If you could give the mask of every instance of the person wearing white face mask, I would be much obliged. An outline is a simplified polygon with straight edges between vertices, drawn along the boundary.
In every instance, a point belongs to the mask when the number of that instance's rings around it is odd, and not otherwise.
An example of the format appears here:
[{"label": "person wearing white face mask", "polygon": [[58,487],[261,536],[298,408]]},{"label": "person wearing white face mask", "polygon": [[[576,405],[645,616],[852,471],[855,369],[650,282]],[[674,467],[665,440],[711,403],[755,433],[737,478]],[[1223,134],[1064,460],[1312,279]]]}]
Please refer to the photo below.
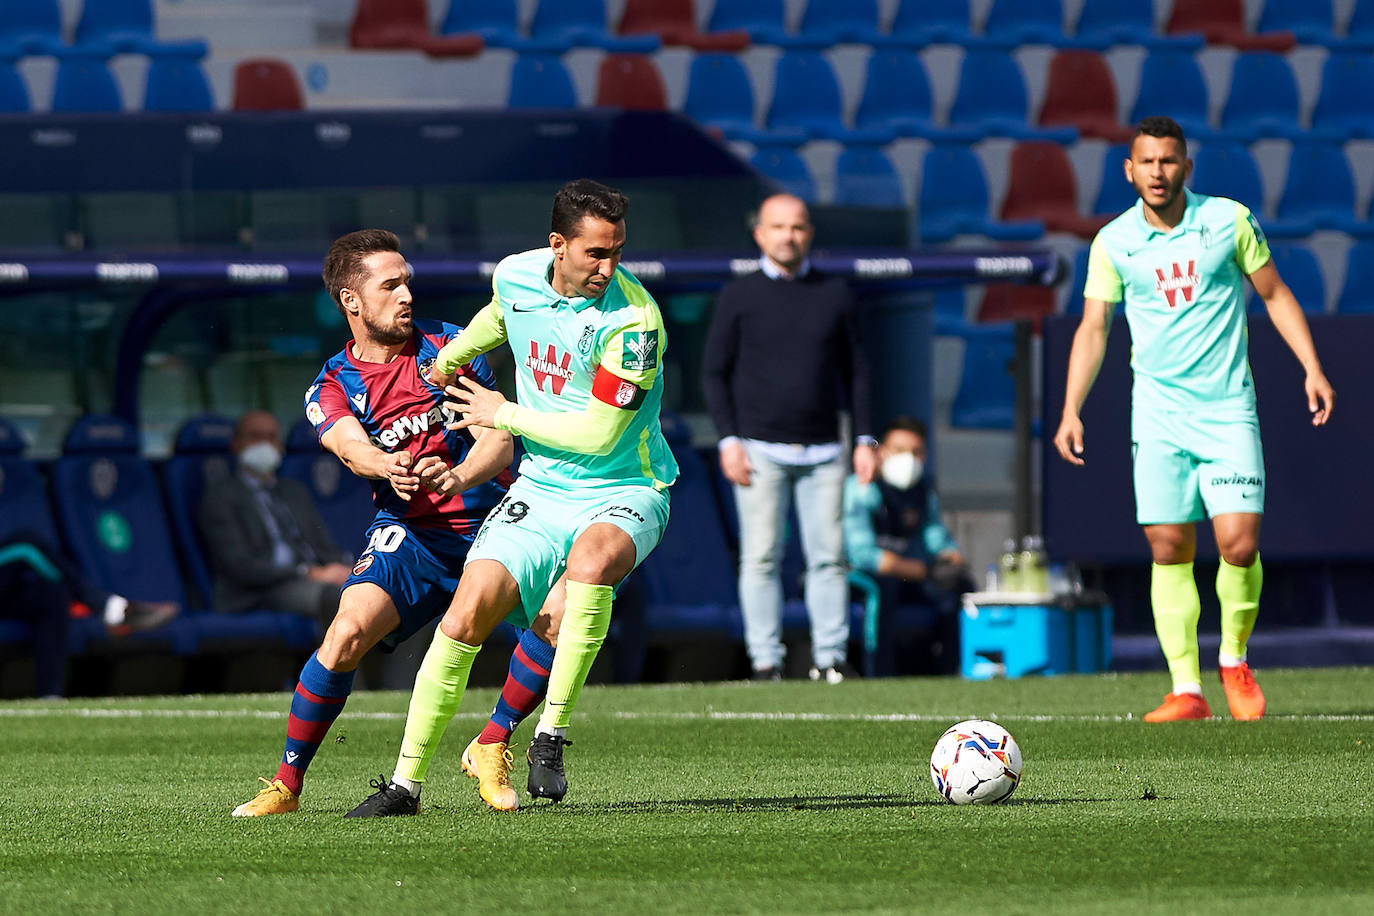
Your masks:
[{"label": "person wearing white face mask", "polygon": [[[851,567],[868,573],[878,582],[882,597],[878,652],[874,662],[874,674],[951,672],[957,664],[957,606],[959,594],[972,588],[959,547],[943,521],[934,483],[925,472],[927,437],[925,424],[913,418],[899,416],[888,425],[878,449],[879,472],[873,483],[864,484],[854,474],[847,479],[844,494],[844,529],[846,553]],[[905,623],[922,632],[920,646],[900,647],[898,636]]]},{"label": "person wearing white face mask", "polygon": [[205,494],[199,509],[199,523],[215,572],[215,608],[222,611],[276,610],[307,615],[328,624],[338,609],[340,589],[349,573],[343,553],[329,533],[308,491],[298,482],[275,476],[283,455],[280,424],[270,412],[255,410],[241,416],[230,448],[237,457],[238,474]]}]

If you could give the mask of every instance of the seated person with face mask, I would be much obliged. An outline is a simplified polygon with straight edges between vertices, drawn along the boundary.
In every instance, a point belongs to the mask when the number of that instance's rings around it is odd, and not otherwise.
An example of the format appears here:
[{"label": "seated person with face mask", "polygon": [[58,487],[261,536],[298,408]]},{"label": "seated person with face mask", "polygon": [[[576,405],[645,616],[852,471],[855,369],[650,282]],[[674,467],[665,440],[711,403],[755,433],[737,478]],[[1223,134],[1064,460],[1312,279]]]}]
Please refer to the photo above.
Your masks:
[{"label": "seated person with face mask", "polygon": [[[875,674],[925,674],[957,671],[957,614],[960,594],[973,588],[960,549],[942,520],[934,482],[924,471],[927,448],[925,423],[905,416],[892,420],[885,431],[878,450],[880,471],[873,483],[861,484],[853,474],[847,479],[844,492],[844,529],[846,553],[851,567],[869,573],[879,584],[882,600]],[[903,617],[920,620],[920,644],[901,646]]]},{"label": "seated person with face mask", "polygon": [[237,459],[237,473],[222,484],[206,491],[199,507],[198,522],[215,574],[215,609],[220,611],[237,612],[272,610],[308,615],[328,624],[338,609],[341,586],[350,573],[342,552],[329,533],[307,489],[299,482],[275,476],[282,457],[282,431],[276,417],[265,411],[250,411],[240,418],[231,447]]}]

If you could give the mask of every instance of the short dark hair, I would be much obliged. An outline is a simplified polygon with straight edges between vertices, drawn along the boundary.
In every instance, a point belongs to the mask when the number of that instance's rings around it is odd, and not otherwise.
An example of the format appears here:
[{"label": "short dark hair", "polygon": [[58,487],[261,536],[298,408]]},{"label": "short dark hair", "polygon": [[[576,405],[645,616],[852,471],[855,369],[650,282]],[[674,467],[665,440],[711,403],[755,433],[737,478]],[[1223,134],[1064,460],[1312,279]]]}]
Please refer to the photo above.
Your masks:
[{"label": "short dark hair", "polygon": [[576,236],[582,219],[589,215],[615,224],[625,219],[629,204],[628,199],[620,191],[590,179],[577,179],[564,184],[555,195],[551,215],[551,232],[558,233],[569,239]]},{"label": "short dark hair", "polygon": [[927,425],[919,419],[908,415],[899,415],[889,422],[884,432],[884,437],[893,432],[904,431],[917,435],[924,441],[928,441]]},{"label": "short dark hair", "polygon": [[1173,138],[1179,141],[1180,145],[1186,150],[1187,144],[1182,127],[1170,117],[1157,115],[1143,118],[1136,126],[1133,138],[1141,136],[1148,136],[1158,138]]},{"label": "short dark hair", "polygon": [[340,299],[340,294],[343,287],[355,289],[365,281],[363,261],[372,254],[385,251],[399,252],[400,245],[398,236],[390,231],[381,229],[364,229],[347,234],[335,240],[331,245],[324,259],[322,273],[324,284],[330,297],[335,303],[341,314],[346,314]]}]

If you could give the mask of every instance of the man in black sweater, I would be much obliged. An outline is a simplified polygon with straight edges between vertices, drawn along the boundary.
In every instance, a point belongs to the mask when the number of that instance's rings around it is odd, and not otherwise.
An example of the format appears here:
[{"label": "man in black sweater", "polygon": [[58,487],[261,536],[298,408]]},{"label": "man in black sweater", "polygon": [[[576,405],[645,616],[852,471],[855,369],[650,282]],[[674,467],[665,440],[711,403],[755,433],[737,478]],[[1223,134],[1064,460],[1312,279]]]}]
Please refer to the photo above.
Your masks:
[{"label": "man in black sweater", "polygon": [[756,679],[780,679],[784,653],[781,637],[782,590],[779,569],[790,502],[795,498],[806,560],[805,596],[812,629],[813,679],[836,683],[855,673],[847,661],[848,597],[842,535],[842,495],[846,472],[844,444],[839,439],[839,414],[848,408],[856,436],[853,454],[854,471],[862,483],[871,482],[878,462],[870,425],[867,363],[861,350],[854,297],[843,280],[816,271],[807,259],[814,233],[804,201],[783,193],[765,199],[758,212],[753,236],[762,254],[759,271],[732,281],[721,290],[706,342],[703,375],[707,405],[720,436],[719,455],[723,474],[734,486],[741,530],[739,590],[747,646]]}]

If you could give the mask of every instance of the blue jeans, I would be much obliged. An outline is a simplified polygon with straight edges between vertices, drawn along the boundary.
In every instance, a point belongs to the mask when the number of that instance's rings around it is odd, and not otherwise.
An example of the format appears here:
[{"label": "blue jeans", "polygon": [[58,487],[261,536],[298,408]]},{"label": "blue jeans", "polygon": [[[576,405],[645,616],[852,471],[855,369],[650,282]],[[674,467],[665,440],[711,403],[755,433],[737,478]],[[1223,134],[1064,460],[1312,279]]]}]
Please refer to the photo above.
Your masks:
[{"label": "blue jeans", "polygon": [[781,625],[783,593],[779,571],[790,504],[795,498],[806,564],[805,599],[810,619],[814,662],[821,669],[845,661],[849,634],[848,591],[843,553],[842,518],[843,485],[846,474],[843,457],[823,464],[798,466],[776,463],[746,441],[745,445],[753,470],[751,486],[734,488],[740,525],[739,597],[744,620],[747,651],[755,670],[780,666],[784,656]]}]

